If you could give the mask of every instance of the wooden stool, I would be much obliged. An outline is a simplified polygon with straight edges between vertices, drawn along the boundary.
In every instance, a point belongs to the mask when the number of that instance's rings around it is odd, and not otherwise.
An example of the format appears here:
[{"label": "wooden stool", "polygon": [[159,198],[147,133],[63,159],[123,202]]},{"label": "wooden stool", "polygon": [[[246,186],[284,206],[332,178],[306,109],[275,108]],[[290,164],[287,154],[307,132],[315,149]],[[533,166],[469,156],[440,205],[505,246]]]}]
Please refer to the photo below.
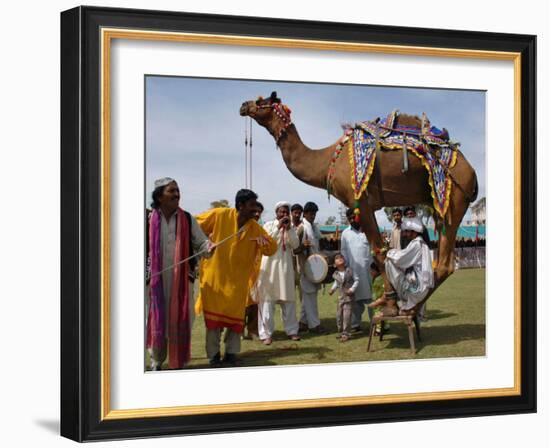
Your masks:
[{"label": "wooden stool", "polygon": [[411,350],[412,354],[416,354],[415,339],[414,340],[413,324],[414,324],[418,341],[421,342],[420,329],[418,319],[416,315],[412,316],[401,316],[396,316],[391,317],[387,316],[374,316],[371,322],[367,352],[370,352],[372,338],[374,334],[377,324],[381,325],[380,337],[380,341],[384,340],[383,339],[384,331],[383,329],[385,321],[390,322],[402,322],[406,324],[408,328],[408,332]]}]

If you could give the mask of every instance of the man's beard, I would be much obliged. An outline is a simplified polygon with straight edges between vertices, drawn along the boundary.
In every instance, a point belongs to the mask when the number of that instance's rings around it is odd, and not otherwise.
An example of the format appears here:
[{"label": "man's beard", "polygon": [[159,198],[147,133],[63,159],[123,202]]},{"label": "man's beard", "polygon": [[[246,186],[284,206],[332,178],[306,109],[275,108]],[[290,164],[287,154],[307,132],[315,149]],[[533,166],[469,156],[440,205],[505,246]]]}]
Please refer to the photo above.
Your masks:
[{"label": "man's beard", "polygon": [[405,249],[412,240],[412,238],[404,236],[401,236],[401,240],[402,246],[401,248],[402,250]]}]

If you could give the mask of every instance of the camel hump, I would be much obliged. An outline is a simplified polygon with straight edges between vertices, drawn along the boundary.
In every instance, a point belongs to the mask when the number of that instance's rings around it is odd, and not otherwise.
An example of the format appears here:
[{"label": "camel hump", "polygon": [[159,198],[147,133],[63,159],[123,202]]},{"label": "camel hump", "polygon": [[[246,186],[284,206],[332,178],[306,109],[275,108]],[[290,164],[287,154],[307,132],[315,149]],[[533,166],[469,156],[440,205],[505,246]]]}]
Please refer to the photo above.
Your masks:
[{"label": "camel hump", "polygon": [[406,127],[410,127],[421,128],[422,126],[422,119],[416,115],[411,115],[407,114],[399,113],[396,117],[394,125]]},{"label": "camel hump", "polygon": [[424,124],[421,118],[417,115],[413,115],[398,113],[395,117],[394,128],[415,128],[419,130],[426,129],[428,134],[441,139],[445,141],[449,141],[450,137],[448,132],[446,128],[440,129],[434,126],[431,126],[428,118],[424,114]]}]

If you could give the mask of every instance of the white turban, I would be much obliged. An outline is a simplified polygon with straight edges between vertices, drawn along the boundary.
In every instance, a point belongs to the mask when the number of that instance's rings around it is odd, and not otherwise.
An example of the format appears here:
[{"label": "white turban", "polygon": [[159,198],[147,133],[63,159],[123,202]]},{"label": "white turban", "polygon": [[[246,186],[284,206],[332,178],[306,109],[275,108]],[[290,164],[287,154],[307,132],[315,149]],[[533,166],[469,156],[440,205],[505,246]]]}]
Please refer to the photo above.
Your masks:
[{"label": "white turban", "polygon": [[416,217],[412,218],[404,218],[401,226],[401,230],[411,230],[416,232],[420,234],[423,232],[424,227],[422,223],[419,218]]},{"label": "white turban", "polygon": [[169,177],[165,177],[160,179],[155,180],[154,185],[155,189],[161,187],[163,187],[173,182],[175,182],[175,180]]},{"label": "white turban", "polygon": [[290,203],[286,201],[280,201],[275,204],[275,211],[282,207],[288,207],[290,210]]}]

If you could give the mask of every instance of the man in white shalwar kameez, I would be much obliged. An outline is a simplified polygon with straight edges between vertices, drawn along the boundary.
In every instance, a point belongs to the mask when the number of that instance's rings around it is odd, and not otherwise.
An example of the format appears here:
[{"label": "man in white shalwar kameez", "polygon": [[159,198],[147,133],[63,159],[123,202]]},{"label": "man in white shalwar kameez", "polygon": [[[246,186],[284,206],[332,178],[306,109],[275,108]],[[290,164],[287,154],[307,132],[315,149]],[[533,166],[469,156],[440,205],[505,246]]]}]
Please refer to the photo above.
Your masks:
[{"label": "man in white shalwar kameez", "polygon": [[388,251],[385,262],[385,268],[388,279],[397,292],[401,314],[410,314],[416,305],[424,299],[434,285],[434,278],[431,259],[430,250],[422,238],[423,225],[418,218],[404,219],[401,228],[402,236],[410,241],[405,249],[399,250],[392,249]]},{"label": "man in white shalwar kameez", "polygon": [[[354,274],[358,277],[359,283],[355,293],[352,309],[351,326],[351,332],[357,332],[361,330],[361,326],[362,316],[366,306],[372,300],[371,283],[370,266],[372,259],[370,252],[370,246],[365,235],[362,231],[359,223],[355,221],[354,209],[348,209],[346,213],[350,226],[342,232],[341,239],[341,253],[347,261],[347,265],[351,268]],[[369,319],[372,319],[373,308],[368,308]]]},{"label": "man in white shalwar kameez", "polygon": [[277,243],[277,252],[271,256],[262,256],[260,271],[257,285],[260,301],[258,308],[258,324],[259,336],[265,345],[271,345],[275,322],[275,306],[278,302],[281,307],[283,324],[288,337],[293,340],[299,340],[298,331],[298,323],[296,315],[295,286],[293,259],[294,255],[293,251],[299,247],[300,243],[296,232],[290,221],[290,206],[288,202],[280,201],[275,206],[276,219],[265,224],[264,229]]},{"label": "man in white shalwar kameez", "polygon": [[402,212],[400,208],[394,208],[392,211],[393,228],[392,228],[389,239],[389,247],[392,249],[402,249],[401,242],[401,234],[402,216]]},{"label": "man in white shalwar kameez", "polygon": [[309,255],[320,252],[319,244],[321,236],[318,226],[314,223],[319,206],[312,202],[308,202],[304,205],[303,220],[303,233],[300,239],[302,243],[296,253],[299,253],[300,267],[300,283],[302,295],[302,300],[300,318],[300,328],[307,328],[310,332],[319,333],[324,333],[325,331],[320,324],[317,297],[321,285],[312,282],[306,277],[303,269],[303,265]]}]

